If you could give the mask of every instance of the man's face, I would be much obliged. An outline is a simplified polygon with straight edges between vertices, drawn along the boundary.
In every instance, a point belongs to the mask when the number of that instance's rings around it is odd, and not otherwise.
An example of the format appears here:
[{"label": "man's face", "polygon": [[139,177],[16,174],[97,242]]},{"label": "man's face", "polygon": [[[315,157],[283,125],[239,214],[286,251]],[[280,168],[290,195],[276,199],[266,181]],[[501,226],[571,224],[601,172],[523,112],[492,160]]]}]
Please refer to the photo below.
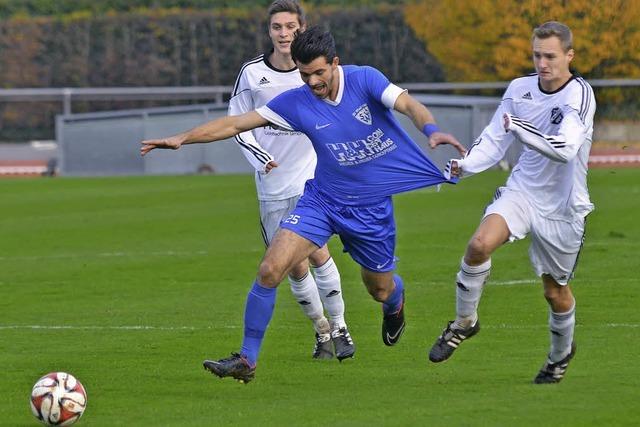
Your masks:
[{"label": "man's face", "polygon": [[533,60],[536,71],[538,73],[541,85],[545,90],[549,88],[556,89],[564,83],[570,74],[569,66],[574,54],[573,48],[566,52],[563,50],[560,39],[556,36],[552,36],[547,38],[541,39],[535,37],[533,41]]},{"label": "man's face", "polygon": [[326,57],[320,56],[312,61],[308,64],[304,64],[299,62],[296,64],[300,72],[302,80],[311,88],[315,96],[322,99],[327,98],[331,92],[335,82],[335,71],[338,65],[338,57],[335,57],[332,62],[328,62]]},{"label": "man's face", "polygon": [[290,47],[296,31],[301,28],[298,15],[290,12],[280,12],[271,16],[269,27],[269,36],[276,52],[285,55],[290,55]]}]

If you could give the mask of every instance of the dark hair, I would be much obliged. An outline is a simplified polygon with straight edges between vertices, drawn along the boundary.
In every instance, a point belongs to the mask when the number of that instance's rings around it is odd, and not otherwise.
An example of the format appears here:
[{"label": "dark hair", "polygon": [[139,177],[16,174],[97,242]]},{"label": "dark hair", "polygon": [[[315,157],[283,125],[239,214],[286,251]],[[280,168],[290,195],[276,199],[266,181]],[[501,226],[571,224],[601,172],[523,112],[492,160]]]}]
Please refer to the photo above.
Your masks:
[{"label": "dark hair", "polygon": [[300,26],[304,26],[306,22],[306,18],[302,7],[297,0],[276,0],[271,3],[268,9],[268,15],[270,20],[272,16],[278,13],[284,12],[288,12],[297,15]]},{"label": "dark hair", "polygon": [[305,31],[298,33],[291,45],[291,52],[293,60],[304,64],[308,64],[319,57],[324,56],[329,63],[332,62],[336,55],[335,41],[330,32],[318,26],[313,26]]},{"label": "dark hair", "polygon": [[545,39],[554,36],[558,38],[565,53],[572,49],[573,41],[573,36],[569,27],[562,23],[555,21],[548,21],[533,30],[532,38]]}]

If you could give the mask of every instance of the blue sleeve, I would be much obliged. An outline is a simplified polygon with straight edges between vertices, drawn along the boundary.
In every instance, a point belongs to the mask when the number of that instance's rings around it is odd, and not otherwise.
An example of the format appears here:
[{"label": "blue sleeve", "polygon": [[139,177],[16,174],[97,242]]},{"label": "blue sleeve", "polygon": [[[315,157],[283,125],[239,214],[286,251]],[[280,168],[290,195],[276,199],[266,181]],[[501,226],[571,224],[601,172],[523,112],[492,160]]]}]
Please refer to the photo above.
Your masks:
[{"label": "blue sleeve", "polygon": [[266,104],[267,107],[277,114],[289,124],[291,128],[297,131],[301,131],[301,124],[299,118],[299,114],[297,106],[300,105],[300,100],[298,94],[299,93],[297,89],[290,89],[278,95]]},{"label": "blue sleeve", "polygon": [[390,82],[384,74],[378,70],[372,67],[368,66],[363,67],[364,73],[363,71],[365,86],[364,84],[365,89],[372,98],[379,102],[382,102],[382,97],[383,93],[387,88],[390,84]]}]

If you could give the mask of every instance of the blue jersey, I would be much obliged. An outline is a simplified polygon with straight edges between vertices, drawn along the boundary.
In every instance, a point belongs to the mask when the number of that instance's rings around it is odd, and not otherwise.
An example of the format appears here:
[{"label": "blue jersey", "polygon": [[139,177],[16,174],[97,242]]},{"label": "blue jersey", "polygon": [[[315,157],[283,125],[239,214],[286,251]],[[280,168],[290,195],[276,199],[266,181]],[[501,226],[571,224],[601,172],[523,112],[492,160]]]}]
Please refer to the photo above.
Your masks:
[{"label": "blue jersey", "polygon": [[[339,68],[340,83],[339,92],[335,101],[317,98],[307,85],[284,92],[256,111],[275,125],[305,133],[312,142],[318,158],[313,185],[325,196],[341,204],[358,205],[374,203],[393,194],[447,182],[442,173],[402,128],[390,109],[402,90],[391,84],[383,74],[374,68],[365,66],[343,66]],[[389,95],[395,89],[395,94]]]}]

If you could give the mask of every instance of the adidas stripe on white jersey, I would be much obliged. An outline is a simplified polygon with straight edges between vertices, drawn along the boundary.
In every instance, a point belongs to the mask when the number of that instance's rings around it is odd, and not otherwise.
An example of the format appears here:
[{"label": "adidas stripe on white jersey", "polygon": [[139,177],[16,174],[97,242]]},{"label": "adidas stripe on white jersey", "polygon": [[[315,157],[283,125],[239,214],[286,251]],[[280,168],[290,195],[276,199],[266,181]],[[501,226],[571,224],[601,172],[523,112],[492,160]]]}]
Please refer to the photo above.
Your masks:
[{"label": "adidas stripe on white jersey", "polygon": [[[316,155],[310,142],[304,134],[269,126],[238,134],[236,139],[244,155],[256,170],[255,178],[258,197],[260,201],[282,200],[302,194],[305,182],[313,176],[316,163]],[[243,65],[237,78],[229,105],[229,115],[239,115],[266,105],[268,101],[287,90],[304,85],[297,68],[286,70],[277,70],[268,61],[268,54],[255,57]],[[275,160],[279,166],[271,170],[267,175],[264,171],[265,166],[270,160]]]}]

